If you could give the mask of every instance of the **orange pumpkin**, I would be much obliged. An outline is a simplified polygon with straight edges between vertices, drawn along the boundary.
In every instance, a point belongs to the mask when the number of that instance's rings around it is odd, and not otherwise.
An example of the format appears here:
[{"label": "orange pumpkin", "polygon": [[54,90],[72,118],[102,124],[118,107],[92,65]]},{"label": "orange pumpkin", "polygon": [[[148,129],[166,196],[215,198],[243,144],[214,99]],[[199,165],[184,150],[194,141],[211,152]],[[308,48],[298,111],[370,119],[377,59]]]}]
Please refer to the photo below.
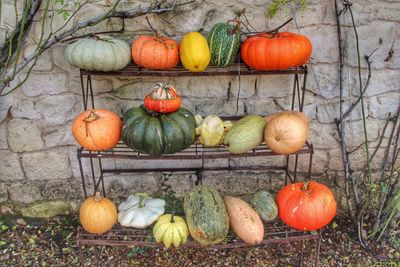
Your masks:
[{"label": "orange pumpkin", "polygon": [[164,113],[170,113],[175,111],[179,109],[181,102],[180,98],[177,94],[174,87],[170,85],[164,85],[159,83],[154,87],[153,91],[146,95],[144,101],[144,105],[150,110],[155,112]]},{"label": "orange pumpkin", "polygon": [[248,204],[244,201],[239,198],[228,196],[224,198],[225,204],[227,211],[231,228],[236,235],[245,242],[249,244],[255,245],[261,243],[264,237],[264,227],[262,222],[259,216],[255,210]]},{"label": "orange pumpkin", "polygon": [[115,224],[117,220],[117,209],[114,203],[108,199],[101,196],[100,192],[96,192],[95,196],[87,198],[81,205],[79,214],[80,222],[83,228],[88,232],[94,234],[102,234],[106,232],[112,228]]},{"label": "orange pumpkin", "polygon": [[310,182],[289,184],[279,191],[277,195],[277,203],[279,211],[279,215],[283,222],[296,229],[301,230],[316,230],[321,228],[328,224],[335,216],[337,205],[332,191],[324,185],[313,181]]},{"label": "orange pumpkin", "polygon": [[275,33],[277,34],[264,33],[249,37],[244,41],[241,47],[241,55],[244,62],[246,64],[252,68],[259,70],[272,70],[285,69],[305,64],[311,55],[312,51],[312,45],[308,38],[304,36],[289,32]]},{"label": "orange pumpkin", "polygon": [[72,126],[72,133],[78,143],[86,149],[94,151],[105,150],[113,148],[118,142],[120,140],[122,124],[120,117],[113,112],[105,109],[99,109],[97,110],[88,110],[81,113],[74,119]]},{"label": "orange pumpkin", "polygon": [[301,112],[292,111],[290,112],[282,112],[277,114],[273,114],[265,117],[267,124],[264,131],[264,137],[266,144],[274,153],[279,154],[285,155],[297,152],[299,150],[303,147],[307,140],[308,136],[308,120],[305,114]]},{"label": "orange pumpkin", "polygon": [[132,44],[132,57],[134,62],[139,66],[149,69],[172,69],[178,64],[179,60],[179,44],[174,40],[164,37],[156,36],[152,36],[140,35]]}]

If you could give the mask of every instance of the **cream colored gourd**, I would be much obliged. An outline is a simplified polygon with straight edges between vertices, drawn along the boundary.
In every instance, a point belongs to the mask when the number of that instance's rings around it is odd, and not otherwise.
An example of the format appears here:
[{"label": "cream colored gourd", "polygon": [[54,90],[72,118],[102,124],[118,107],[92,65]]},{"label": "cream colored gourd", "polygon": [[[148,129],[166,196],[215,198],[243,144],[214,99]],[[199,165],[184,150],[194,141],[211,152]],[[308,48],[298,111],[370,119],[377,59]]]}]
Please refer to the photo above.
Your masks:
[{"label": "cream colored gourd", "polygon": [[124,41],[108,36],[97,36],[99,37],[82,39],[68,46],[65,51],[65,57],[70,64],[81,69],[103,71],[114,71],[122,69],[131,62],[131,53],[130,46]]},{"label": "cream colored gourd", "polygon": [[261,243],[264,237],[264,227],[262,222],[259,216],[255,210],[248,204],[244,201],[236,197],[228,196],[224,198],[224,199],[229,218],[230,226],[233,231],[237,236],[245,242],[249,244],[255,245]]},{"label": "cream colored gourd", "polygon": [[249,115],[239,120],[238,122],[234,123],[233,127],[228,131],[224,139],[224,144],[228,145],[228,150],[230,153],[237,154],[245,153],[252,149],[256,148],[263,140],[264,130],[266,123],[263,117],[255,115]]},{"label": "cream colored gourd", "polygon": [[225,133],[234,125],[229,121],[224,122],[216,115],[210,115],[203,119],[200,115],[195,115],[195,119],[198,126],[196,129],[196,133],[199,137],[199,142],[204,146],[209,147],[213,147],[218,146],[222,143]]},{"label": "cream colored gourd", "polygon": [[189,234],[189,230],[185,221],[182,217],[178,216],[172,216],[172,214],[164,214],[157,219],[156,223],[153,229],[153,236],[157,242],[163,242],[166,248],[169,248],[171,244],[178,248],[180,244],[185,243]]},{"label": "cream colored gourd", "polygon": [[145,228],[150,225],[155,221],[164,213],[165,201],[162,199],[154,199],[149,197],[144,193],[138,193],[134,195],[130,195],[126,201],[121,203],[118,207],[118,222],[123,226],[128,227],[132,227],[141,229]]}]

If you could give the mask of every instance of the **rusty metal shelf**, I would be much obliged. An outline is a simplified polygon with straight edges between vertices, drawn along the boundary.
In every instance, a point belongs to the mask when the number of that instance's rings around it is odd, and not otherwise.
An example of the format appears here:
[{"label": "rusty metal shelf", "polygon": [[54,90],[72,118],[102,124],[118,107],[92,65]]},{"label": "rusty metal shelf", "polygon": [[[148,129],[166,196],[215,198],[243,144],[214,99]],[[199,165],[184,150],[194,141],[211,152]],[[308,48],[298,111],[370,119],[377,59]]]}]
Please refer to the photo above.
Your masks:
[{"label": "rusty metal shelf", "polygon": [[[78,230],[78,237],[77,239],[78,245],[94,245],[117,246],[157,247],[163,247],[164,245],[160,242],[156,242],[153,237],[152,228],[148,228],[143,230],[131,228],[123,227],[118,224],[106,233],[101,235],[91,234],[87,232],[80,226]],[[320,231],[309,232],[296,230],[276,221],[276,222],[264,224],[265,232],[263,241],[258,245],[265,245],[271,243],[281,243],[305,240],[315,240],[319,241],[321,239],[321,235]],[[222,242],[216,245],[204,246],[201,248],[208,249],[225,249],[254,246],[243,242],[235,236],[235,234],[230,231],[226,239]],[[189,237],[188,241],[180,246],[183,248],[185,247],[198,248],[202,246],[191,237]]]},{"label": "rusty metal shelf", "polygon": [[306,74],[307,72],[307,66],[299,66],[299,67],[281,70],[272,70],[264,71],[251,69],[243,63],[235,63],[229,66],[223,67],[209,65],[204,71],[200,72],[191,72],[187,70],[180,64],[174,68],[170,70],[153,70],[145,69],[136,65],[131,63],[123,69],[119,71],[107,72],[86,70],[80,69],[81,75],[120,76],[146,76],[177,77],[200,76],[215,76],[238,75],[263,75]]}]

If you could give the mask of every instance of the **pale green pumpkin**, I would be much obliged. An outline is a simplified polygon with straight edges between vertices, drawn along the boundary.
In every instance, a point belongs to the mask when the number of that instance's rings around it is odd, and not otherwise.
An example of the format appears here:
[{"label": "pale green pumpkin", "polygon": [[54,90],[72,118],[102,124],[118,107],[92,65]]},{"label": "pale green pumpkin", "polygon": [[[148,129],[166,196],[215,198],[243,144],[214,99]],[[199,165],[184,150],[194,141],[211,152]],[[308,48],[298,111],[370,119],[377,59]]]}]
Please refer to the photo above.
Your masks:
[{"label": "pale green pumpkin", "polygon": [[131,59],[131,55],[130,46],[124,41],[108,36],[98,36],[100,37],[82,39],[68,46],[65,51],[65,57],[70,64],[81,69],[90,70],[105,71],[103,72],[120,70],[130,63]]}]

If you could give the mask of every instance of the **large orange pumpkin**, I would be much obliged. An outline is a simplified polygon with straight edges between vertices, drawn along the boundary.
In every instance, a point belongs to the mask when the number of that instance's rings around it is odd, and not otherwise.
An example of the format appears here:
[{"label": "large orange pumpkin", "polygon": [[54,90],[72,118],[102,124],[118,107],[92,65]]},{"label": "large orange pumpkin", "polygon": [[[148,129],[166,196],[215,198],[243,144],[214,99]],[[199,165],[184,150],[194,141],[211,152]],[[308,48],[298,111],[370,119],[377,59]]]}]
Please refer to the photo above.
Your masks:
[{"label": "large orange pumpkin", "polygon": [[178,64],[179,60],[179,44],[175,41],[165,37],[140,35],[132,44],[132,57],[135,64],[148,69],[172,69]]},{"label": "large orange pumpkin", "polygon": [[260,217],[254,209],[248,204],[244,201],[239,198],[235,197],[228,196],[224,198],[224,199],[229,219],[230,226],[233,231],[237,236],[245,242],[249,244],[255,245],[261,243],[263,239],[264,235],[264,227]]},{"label": "large orange pumpkin", "polygon": [[266,144],[274,153],[279,154],[285,155],[296,152],[302,148],[306,142],[308,137],[308,120],[305,114],[301,112],[291,111],[289,112],[281,112],[276,114],[272,114],[265,117],[267,124],[264,131],[264,137]]},{"label": "large orange pumpkin", "polygon": [[72,125],[72,133],[78,143],[85,148],[89,150],[96,151],[109,149],[114,147],[118,142],[120,140],[122,124],[120,117],[113,112],[105,109],[100,109],[96,110],[88,110],[81,113],[76,117]]},{"label": "large orange pumpkin", "polygon": [[259,70],[272,70],[285,69],[305,64],[311,55],[312,51],[312,45],[308,38],[302,35],[288,32],[275,33],[277,34],[264,33],[249,37],[244,41],[241,47],[241,55],[244,62],[246,64],[252,68]]},{"label": "large orange pumpkin", "polygon": [[100,192],[96,192],[95,196],[87,198],[81,205],[79,214],[81,226],[88,232],[94,234],[102,234],[108,231],[113,227],[117,220],[117,209],[114,203],[108,199],[101,196]]},{"label": "large orange pumpkin", "polygon": [[336,202],[332,191],[324,185],[313,181],[310,182],[289,184],[279,191],[277,195],[277,203],[281,220],[293,228],[300,230],[316,230],[321,228],[328,224],[334,217],[336,213]]}]

